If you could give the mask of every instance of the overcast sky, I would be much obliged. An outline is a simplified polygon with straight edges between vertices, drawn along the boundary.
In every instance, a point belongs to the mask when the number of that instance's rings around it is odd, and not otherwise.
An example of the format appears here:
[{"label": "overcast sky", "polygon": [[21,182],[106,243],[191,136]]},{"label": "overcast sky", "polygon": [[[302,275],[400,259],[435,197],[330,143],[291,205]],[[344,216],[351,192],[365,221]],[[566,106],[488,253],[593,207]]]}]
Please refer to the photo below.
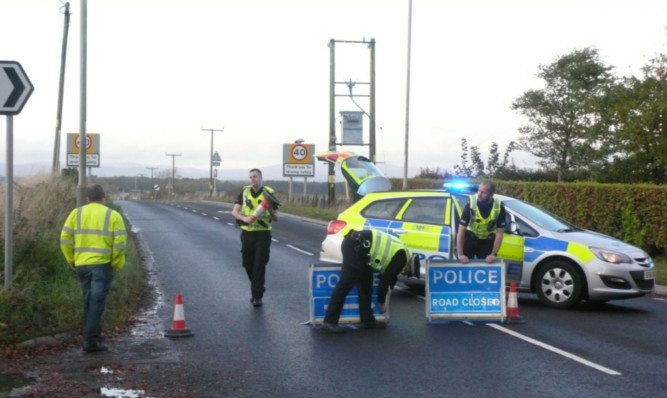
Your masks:
[{"label": "overcast sky", "polygon": [[[171,154],[177,154],[176,167],[200,168],[202,177],[208,177],[211,142],[207,128],[224,129],[214,134],[214,149],[223,158],[219,171],[283,164],[283,144],[302,138],[319,152],[328,150],[329,118],[329,40],[376,40],[376,90],[377,162],[402,167],[404,160],[409,0],[301,0],[182,0],[87,0],[87,132],[100,134],[101,176],[105,165],[148,167],[171,169]],[[619,76],[640,75],[640,68],[658,53],[667,53],[667,1],[661,0],[455,0],[413,0],[409,133],[409,167],[450,170],[460,162],[460,139],[479,147],[485,159],[492,141],[503,149],[519,136],[517,130],[526,121],[509,107],[524,91],[541,88],[542,81],[536,77],[539,67],[583,47],[597,47],[603,61]],[[41,162],[45,171],[50,170],[53,155],[64,17],[59,0],[0,0],[0,60],[19,61],[36,89],[19,115],[14,116],[14,165]],[[71,10],[60,160],[65,165],[66,134],[79,132],[81,1],[71,1]],[[369,82],[370,52],[365,44],[336,44],[336,81]],[[535,167],[534,159],[518,151],[511,157],[519,167]],[[359,110],[347,97],[336,100],[336,112]],[[0,164],[6,161],[6,141],[1,139]],[[367,156],[368,147],[341,147]],[[367,97],[356,100],[365,111],[369,110]],[[348,94],[347,86],[337,86],[338,94]],[[357,84],[352,93],[363,93],[363,85]],[[5,120],[0,128],[6,137]]]}]

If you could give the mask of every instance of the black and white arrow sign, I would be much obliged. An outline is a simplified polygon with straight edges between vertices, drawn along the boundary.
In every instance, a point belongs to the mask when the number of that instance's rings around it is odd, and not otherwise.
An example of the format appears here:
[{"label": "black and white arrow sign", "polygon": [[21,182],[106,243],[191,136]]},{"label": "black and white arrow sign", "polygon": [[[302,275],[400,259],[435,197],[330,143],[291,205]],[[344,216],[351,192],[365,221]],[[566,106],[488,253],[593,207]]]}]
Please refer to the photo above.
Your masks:
[{"label": "black and white arrow sign", "polygon": [[15,61],[0,61],[0,115],[14,115],[20,113],[23,107],[34,88],[20,64]]}]

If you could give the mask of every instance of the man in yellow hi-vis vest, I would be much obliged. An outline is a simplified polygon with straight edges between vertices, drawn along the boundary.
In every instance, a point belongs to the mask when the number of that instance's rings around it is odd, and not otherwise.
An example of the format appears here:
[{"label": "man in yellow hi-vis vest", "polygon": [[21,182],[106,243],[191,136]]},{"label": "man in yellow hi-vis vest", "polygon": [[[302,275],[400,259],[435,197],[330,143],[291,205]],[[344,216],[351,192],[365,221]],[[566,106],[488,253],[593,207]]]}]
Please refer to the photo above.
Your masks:
[{"label": "man in yellow hi-vis vest", "polygon": [[479,184],[478,193],[470,198],[470,202],[464,207],[459,224],[457,235],[457,254],[461,263],[465,264],[475,258],[484,260],[489,263],[494,263],[503,238],[504,229],[506,225],[506,214],[504,206],[499,198],[494,198],[495,184],[490,181],[485,181]]},{"label": "man in yellow hi-vis vest", "polygon": [[104,205],[106,197],[103,188],[98,184],[87,187],[87,196],[89,203],[71,211],[61,231],[60,240],[61,249],[71,269],[75,271],[79,279],[82,290],[84,309],[83,350],[87,352],[107,351],[107,347],[102,344],[102,318],[106,305],[107,297],[113,278],[113,269],[121,270],[125,263],[125,254],[127,235],[123,219],[120,214]]},{"label": "man in yellow hi-vis vest", "polygon": [[250,302],[255,307],[261,307],[265,288],[265,274],[266,266],[269,260],[270,252],[272,223],[277,221],[277,207],[275,202],[271,203],[268,199],[273,197],[274,189],[263,185],[262,172],[258,169],[254,168],[249,171],[249,179],[250,185],[245,186],[235,201],[232,214],[242,228],[241,239],[242,264],[251,283],[251,295]]},{"label": "man in yellow hi-vis vest", "polygon": [[380,273],[380,279],[377,296],[380,314],[386,311],[386,297],[388,292],[395,284],[398,276],[406,267],[411,256],[410,249],[399,239],[382,231],[372,230],[357,231],[352,230],[344,237],[341,247],[343,258],[340,278],[333,291],[327,307],[321,330],[328,333],[342,333],[346,330],[338,325],[339,320],[347,294],[356,286],[357,287],[361,327],[367,329],[385,328],[386,323],[378,322],[375,317],[371,306],[374,272]]}]

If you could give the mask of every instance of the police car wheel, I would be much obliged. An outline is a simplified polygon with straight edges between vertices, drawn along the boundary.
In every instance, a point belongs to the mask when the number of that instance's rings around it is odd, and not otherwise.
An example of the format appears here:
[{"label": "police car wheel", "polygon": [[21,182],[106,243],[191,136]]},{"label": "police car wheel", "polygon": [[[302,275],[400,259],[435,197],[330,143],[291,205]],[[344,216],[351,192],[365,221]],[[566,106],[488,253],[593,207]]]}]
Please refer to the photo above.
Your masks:
[{"label": "police car wheel", "polygon": [[539,298],[542,303],[550,307],[557,308],[569,308],[573,306],[581,300],[583,288],[583,283],[582,278],[574,266],[566,262],[557,260],[548,263],[541,267],[538,273],[536,281],[538,282],[537,289],[537,293]]}]

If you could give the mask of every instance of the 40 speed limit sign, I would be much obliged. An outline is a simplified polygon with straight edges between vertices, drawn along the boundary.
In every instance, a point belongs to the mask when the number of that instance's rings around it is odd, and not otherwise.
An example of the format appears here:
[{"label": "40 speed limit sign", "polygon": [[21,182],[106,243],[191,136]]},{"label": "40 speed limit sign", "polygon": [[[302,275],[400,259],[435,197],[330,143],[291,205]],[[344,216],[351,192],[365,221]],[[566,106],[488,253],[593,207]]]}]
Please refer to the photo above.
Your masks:
[{"label": "40 speed limit sign", "polygon": [[290,153],[291,159],[290,163],[294,163],[299,164],[309,163],[309,151],[307,146],[302,144],[293,144]]}]

